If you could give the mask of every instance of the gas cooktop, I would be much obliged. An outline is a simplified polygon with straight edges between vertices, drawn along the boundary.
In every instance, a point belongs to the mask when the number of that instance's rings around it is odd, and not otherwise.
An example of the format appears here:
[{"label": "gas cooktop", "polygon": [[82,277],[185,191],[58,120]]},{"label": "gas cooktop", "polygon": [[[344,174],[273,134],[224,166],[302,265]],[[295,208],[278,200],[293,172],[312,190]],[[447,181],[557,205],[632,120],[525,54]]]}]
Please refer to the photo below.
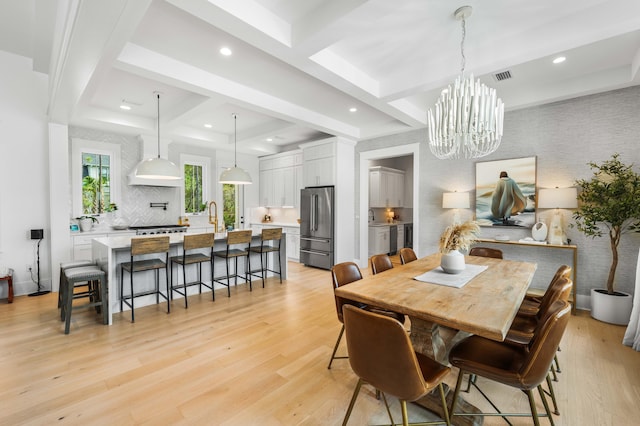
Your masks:
[{"label": "gas cooktop", "polygon": [[151,235],[156,234],[177,233],[186,232],[187,228],[186,226],[171,224],[173,225],[157,225],[135,226],[130,226],[128,229],[135,230],[137,235]]}]

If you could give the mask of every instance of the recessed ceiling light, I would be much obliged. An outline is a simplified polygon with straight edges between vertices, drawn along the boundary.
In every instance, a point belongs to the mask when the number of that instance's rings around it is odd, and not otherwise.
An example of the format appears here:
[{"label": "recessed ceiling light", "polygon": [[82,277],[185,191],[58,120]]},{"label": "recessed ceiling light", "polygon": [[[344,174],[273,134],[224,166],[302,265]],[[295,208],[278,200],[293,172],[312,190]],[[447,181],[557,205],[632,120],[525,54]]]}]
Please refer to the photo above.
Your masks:
[{"label": "recessed ceiling light", "polygon": [[222,47],[219,52],[223,55],[226,56],[230,56],[232,54],[232,50],[230,48],[226,47]]},{"label": "recessed ceiling light", "polygon": [[553,61],[554,64],[558,64],[564,62],[566,59],[566,57],[562,56],[556,57]]},{"label": "recessed ceiling light", "polygon": [[131,110],[131,107],[127,105],[123,104],[121,104],[120,107],[120,109],[125,110]]},{"label": "recessed ceiling light", "polygon": [[357,108],[356,107],[352,107],[348,109],[350,110],[348,111],[353,112],[357,112]]},{"label": "recessed ceiling light", "polygon": [[266,141],[268,142],[272,142],[273,140],[273,138],[267,138]]},{"label": "recessed ceiling light", "polygon": [[212,128],[212,125],[207,123],[208,124],[204,124],[204,127],[207,128]]}]

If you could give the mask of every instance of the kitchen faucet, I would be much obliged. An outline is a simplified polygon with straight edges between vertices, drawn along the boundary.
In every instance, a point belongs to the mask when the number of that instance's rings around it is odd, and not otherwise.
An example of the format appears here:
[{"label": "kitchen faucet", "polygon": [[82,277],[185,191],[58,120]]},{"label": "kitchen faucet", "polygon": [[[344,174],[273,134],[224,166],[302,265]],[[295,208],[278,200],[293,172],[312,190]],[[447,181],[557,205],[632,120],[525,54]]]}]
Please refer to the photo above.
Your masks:
[{"label": "kitchen faucet", "polygon": [[371,208],[368,210],[369,214],[369,222],[373,222],[375,219],[373,210]]},{"label": "kitchen faucet", "polygon": [[[218,233],[218,222],[217,205],[214,200],[209,203],[208,211],[209,215],[209,223],[214,225],[214,233]],[[214,208],[214,214],[212,218],[212,216],[211,209],[212,205]]]}]

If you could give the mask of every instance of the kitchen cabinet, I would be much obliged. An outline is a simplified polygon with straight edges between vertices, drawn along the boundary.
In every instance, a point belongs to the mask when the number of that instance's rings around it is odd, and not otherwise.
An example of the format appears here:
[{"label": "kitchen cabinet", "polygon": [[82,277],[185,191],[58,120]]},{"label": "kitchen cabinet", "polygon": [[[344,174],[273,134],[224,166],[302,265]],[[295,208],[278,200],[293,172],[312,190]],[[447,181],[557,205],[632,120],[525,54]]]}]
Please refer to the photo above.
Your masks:
[{"label": "kitchen cabinet", "polygon": [[369,240],[369,251],[368,256],[370,257],[376,254],[389,253],[390,251],[390,226],[370,226],[368,234]]},{"label": "kitchen cabinet", "polygon": [[260,181],[259,194],[260,205],[266,207],[295,207],[298,194],[296,183],[296,167],[301,166],[302,158],[300,150],[260,158]]},{"label": "kitchen cabinet", "polygon": [[134,232],[124,232],[120,231],[116,232],[106,232],[100,233],[81,233],[71,236],[72,244],[72,260],[85,260],[92,259],[92,240],[96,238],[101,238],[111,236],[128,237],[132,237],[137,234]]},{"label": "kitchen cabinet", "polygon": [[395,207],[404,207],[404,171],[380,166],[376,166],[369,169],[369,206],[378,208]]},{"label": "kitchen cabinet", "polygon": [[315,144],[303,146],[303,187],[324,186],[336,185],[336,181],[335,177],[336,173],[335,164],[336,164],[335,141],[332,140],[327,142],[320,142]]}]

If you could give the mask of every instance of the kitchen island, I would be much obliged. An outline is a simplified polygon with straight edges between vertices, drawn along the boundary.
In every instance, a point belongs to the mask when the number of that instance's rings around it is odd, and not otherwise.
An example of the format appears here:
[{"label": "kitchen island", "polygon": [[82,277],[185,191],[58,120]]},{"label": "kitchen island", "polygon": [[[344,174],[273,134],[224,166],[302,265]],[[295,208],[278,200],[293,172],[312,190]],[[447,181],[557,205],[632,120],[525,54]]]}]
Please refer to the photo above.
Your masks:
[{"label": "kitchen island", "polygon": [[[92,239],[92,259],[107,273],[109,301],[108,308],[109,325],[112,325],[112,314],[120,311],[120,282],[119,263],[130,262],[131,250],[131,239],[136,238],[149,238],[146,236],[110,236]],[[137,273],[134,282],[135,291],[145,291],[153,289],[155,285],[154,273]],[[181,254],[184,233],[167,234],[170,239],[170,257]],[[280,248],[280,253],[282,260],[282,280],[287,278],[286,236],[283,232]],[[224,277],[226,273],[225,259],[215,258],[214,269],[217,278]],[[149,295],[135,298],[135,308],[157,303],[154,295]],[[226,249],[226,233],[216,233],[214,251]],[[187,282],[196,281],[197,275],[197,267],[187,267]],[[260,245],[261,230],[253,230],[252,247]],[[208,264],[203,264],[202,275],[204,282],[209,282],[210,268]],[[251,254],[252,270],[259,269],[260,262],[258,254]],[[182,281],[182,274],[176,271],[181,269],[174,268],[174,280],[174,284]],[[273,268],[278,260],[274,253],[269,256],[269,265]],[[238,259],[238,270],[243,271],[245,267],[244,259]],[[198,290],[197,286],[190,286],[187,294],[196,294]],[[215,289],[226,288],[222,285],[215,283]],[[260,279],[253,278],[253,283],[261,283]],[[175,297],[182,298],[180,294],[174,293]],[[241,279],[237,282],[240,286]],[[128,310],[126,304],[124,310]],[[163,278],[161,273],[161,283]]]}]

